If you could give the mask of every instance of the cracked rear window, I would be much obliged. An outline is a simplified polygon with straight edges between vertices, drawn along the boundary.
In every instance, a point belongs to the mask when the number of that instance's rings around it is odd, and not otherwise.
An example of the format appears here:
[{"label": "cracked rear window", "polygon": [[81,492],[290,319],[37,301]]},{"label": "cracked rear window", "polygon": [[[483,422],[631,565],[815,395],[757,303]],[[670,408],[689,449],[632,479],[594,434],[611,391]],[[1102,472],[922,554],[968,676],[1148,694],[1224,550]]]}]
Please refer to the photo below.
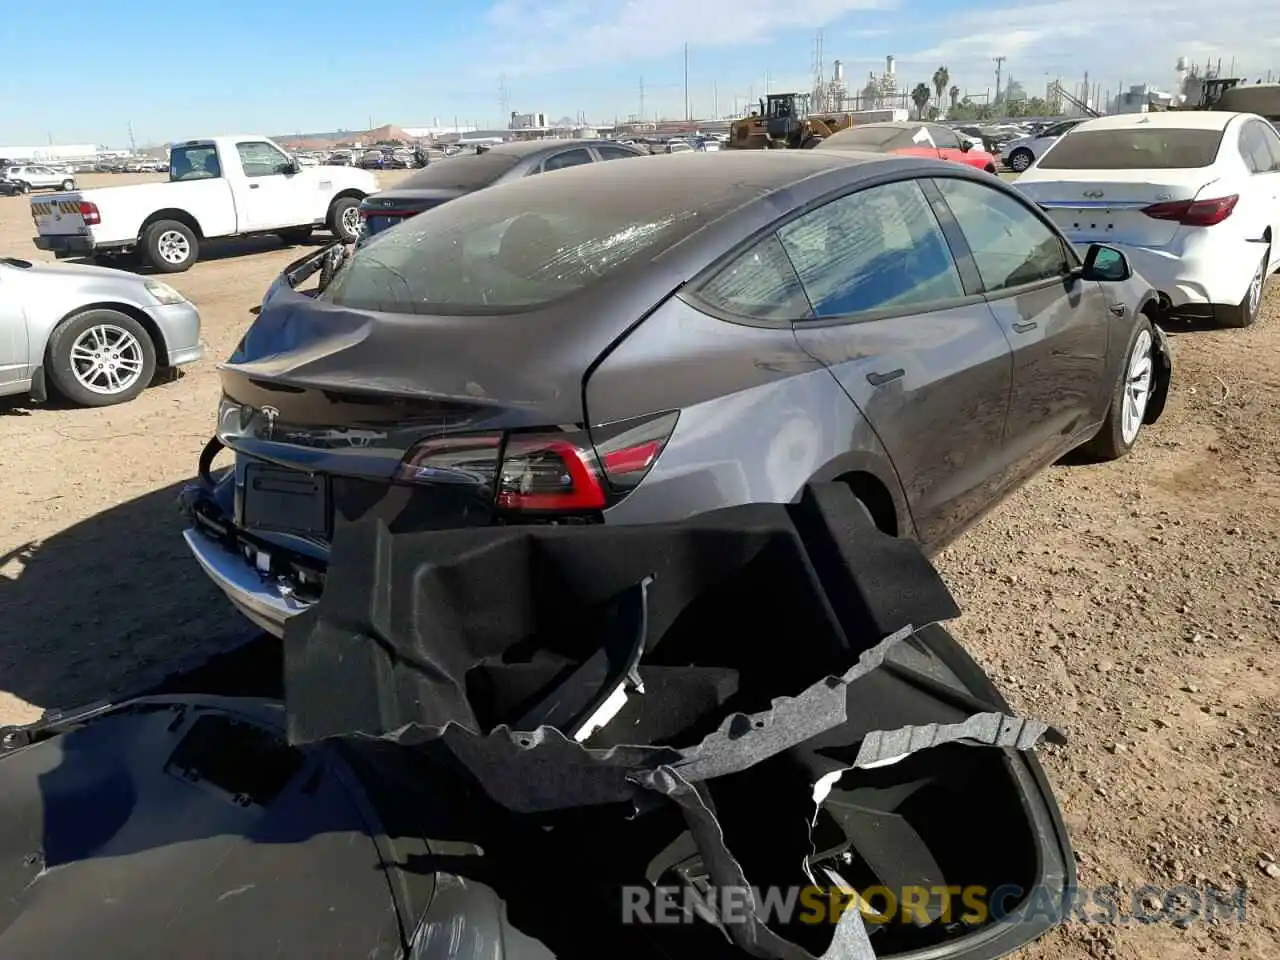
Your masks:
[{"label": "cracked rear window", "polygon": [[342,267],[319,299],[341,307],[395,313],[456,315],[516,313],[549,305],[602,283],[634,261],[655,256],[747,199],[740,185],[725,177],[672,177],[669,168],[645,166],[651,158],[637,158],[642,170],[625,170],[637,164],[594,164],[548,173],[472,193],[439,206],[371,239]]}]

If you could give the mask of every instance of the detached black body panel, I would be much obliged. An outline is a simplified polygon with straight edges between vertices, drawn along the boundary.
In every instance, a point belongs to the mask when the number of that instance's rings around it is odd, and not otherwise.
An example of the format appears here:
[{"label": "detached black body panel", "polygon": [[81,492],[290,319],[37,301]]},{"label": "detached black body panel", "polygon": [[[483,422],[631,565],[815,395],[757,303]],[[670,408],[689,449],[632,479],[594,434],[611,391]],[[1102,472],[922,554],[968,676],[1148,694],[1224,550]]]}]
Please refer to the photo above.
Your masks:
[{"label": "detached black body panel", "polygon": [[[1063,918],[1074,882],[1073,857],[1057,807],[1031,748],[1046,728],[1015,718],[983,672],[936,621],[955,615],[955,603],[915,546],[878,534],[840,488],[812,489],[793,506],[734,508],[678,524],[626,529],[501,530],[397,534],[374,522],[337,529],[329,589],[284,643],[285,703],[222,697],[244,679],[236,668],[186,672],[139,699],[0,733],[0,957],[99,954],[135,960],[177,956],[498,960],[723,958],[992,960],[1028,943]],[[986,916],[965,918],[932,899],[923,913],[864,926],[855,909],[821,922],[766,914],[641,925],[620,922],[634,890],[814,889],[958,887],[994,895]],[[601,728],[568,734],[604,701],[597,684],[627,686],[628,700]]]}]

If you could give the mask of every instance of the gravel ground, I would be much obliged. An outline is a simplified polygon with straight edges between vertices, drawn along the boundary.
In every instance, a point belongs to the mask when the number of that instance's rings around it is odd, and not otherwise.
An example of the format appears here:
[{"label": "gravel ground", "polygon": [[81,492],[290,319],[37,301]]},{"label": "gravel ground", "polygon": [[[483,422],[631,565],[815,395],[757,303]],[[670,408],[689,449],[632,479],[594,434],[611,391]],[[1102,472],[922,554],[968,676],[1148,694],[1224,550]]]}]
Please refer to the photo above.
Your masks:
[{"label": "gravel ground", "polygon": [[[1070,923],[1020,955],[1025,959],[1107,958],[1280,957],[1280,681],[1280,282],[1270,283],[1260,324],[1240,332],[1173,326],[1176,385],[1164,418],[1123,462],[1102,466],[1053,466],[941,556],[938,564],[966,612],[951,626],[1022,711],[1054,723],[1069,733],[1069,745],[1042,751],[1078,853],[1082,885],[1117,884],[1122,914],[1142,884],[1248,887],[1247,922]],[[301,251],[268,239],[237,244],[170,281],[201,307],[210,358],[124,407],[89,411],[0,400],[0,626],[0,724],[34,718],[41,708],[70,705],[124,689],[143,672],[174,656],[217,647],[245,629],[184,553],[174,499],[212,430],[217,391],[214,360],[229,354],[269,281]],[[26,199],[0,197],[0,254],[36,258]],[[117,184],[145,177],[85,176],[85,186]]]}]

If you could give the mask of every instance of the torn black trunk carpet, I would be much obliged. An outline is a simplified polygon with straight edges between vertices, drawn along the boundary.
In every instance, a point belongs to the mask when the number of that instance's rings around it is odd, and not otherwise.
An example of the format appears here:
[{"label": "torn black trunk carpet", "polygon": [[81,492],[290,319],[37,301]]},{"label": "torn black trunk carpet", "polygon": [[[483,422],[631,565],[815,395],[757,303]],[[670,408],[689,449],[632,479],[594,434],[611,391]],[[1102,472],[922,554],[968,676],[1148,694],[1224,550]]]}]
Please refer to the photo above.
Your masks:
[{"label": "torn black trunk carpet", "polygon": [[[874,836],[903,837],[897,881],[914,884],[940,871],[918,829],[901,830],[865,795],[885,767],[910,768],[920,750],[944,755],[951,766],[956,743],[1025,751],[1046,733],[1045,725],[1008,716],[1002,705],[952,686],[946,696],[875,696],[886,657],[910,661],[917,627],[956,617],[958,609],[940,577],[914,544],[878,533],[846,486],[811,486],[798,504],[731,507],[678,523],[637,526],[511,527],[400,534],[371,519],[337,528],[326,589],[318,605],[289,623],[285,640],[285,687],[291,741],[360,735],[446,753],[478,788],[512,816],[548,824],[566,810],[592,811],[590,834],[576,835],[566,849],[609,844],[610,830],[635,836],[637,814],[679,812],[689,853],[674,870],[686,885],[750,891],[765,881],[844,888],[849,872],[894,873],[895,851],[860,852]],[[848,910],[818,931],[778,921],[754,893],[748,912],[707,915],[747,955],[772,958],[870,958],[877,955],[860,909]],[[835,796],[845,821],[837,859],[820,855]],[[955,930],[951,920],[925,923],[934,938]]]}]

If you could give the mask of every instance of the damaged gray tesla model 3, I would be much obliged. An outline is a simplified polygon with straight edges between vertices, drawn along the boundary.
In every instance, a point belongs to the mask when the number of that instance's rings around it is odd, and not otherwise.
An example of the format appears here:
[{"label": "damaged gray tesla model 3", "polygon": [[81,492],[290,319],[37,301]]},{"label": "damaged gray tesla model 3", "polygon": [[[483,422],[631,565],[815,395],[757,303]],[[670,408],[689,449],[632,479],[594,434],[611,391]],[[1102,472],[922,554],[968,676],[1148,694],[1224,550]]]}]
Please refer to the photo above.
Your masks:
[{"label": "damaged gray tesla model 3", "polygon": [[959,614],[955,602],[917,544],[878,532],[845,484],[814,484],[793,504],[736,505],[670,523],[398,531],[375,516],[338,521],[323,596],[288,623],[284,643],[266,636],[215,660],[173,672],[130,699],[92,705],[0,732],[0,956],[64,956],[84,951],[140,960],[176,955],[496,960],[563,958],[917,958],[989,960],[1021,947],[1063,919],[1074,883],[1073,852],[1034,747],[1059,735],[1038,721],[1015,717],[990,681],[940,624]]}]

